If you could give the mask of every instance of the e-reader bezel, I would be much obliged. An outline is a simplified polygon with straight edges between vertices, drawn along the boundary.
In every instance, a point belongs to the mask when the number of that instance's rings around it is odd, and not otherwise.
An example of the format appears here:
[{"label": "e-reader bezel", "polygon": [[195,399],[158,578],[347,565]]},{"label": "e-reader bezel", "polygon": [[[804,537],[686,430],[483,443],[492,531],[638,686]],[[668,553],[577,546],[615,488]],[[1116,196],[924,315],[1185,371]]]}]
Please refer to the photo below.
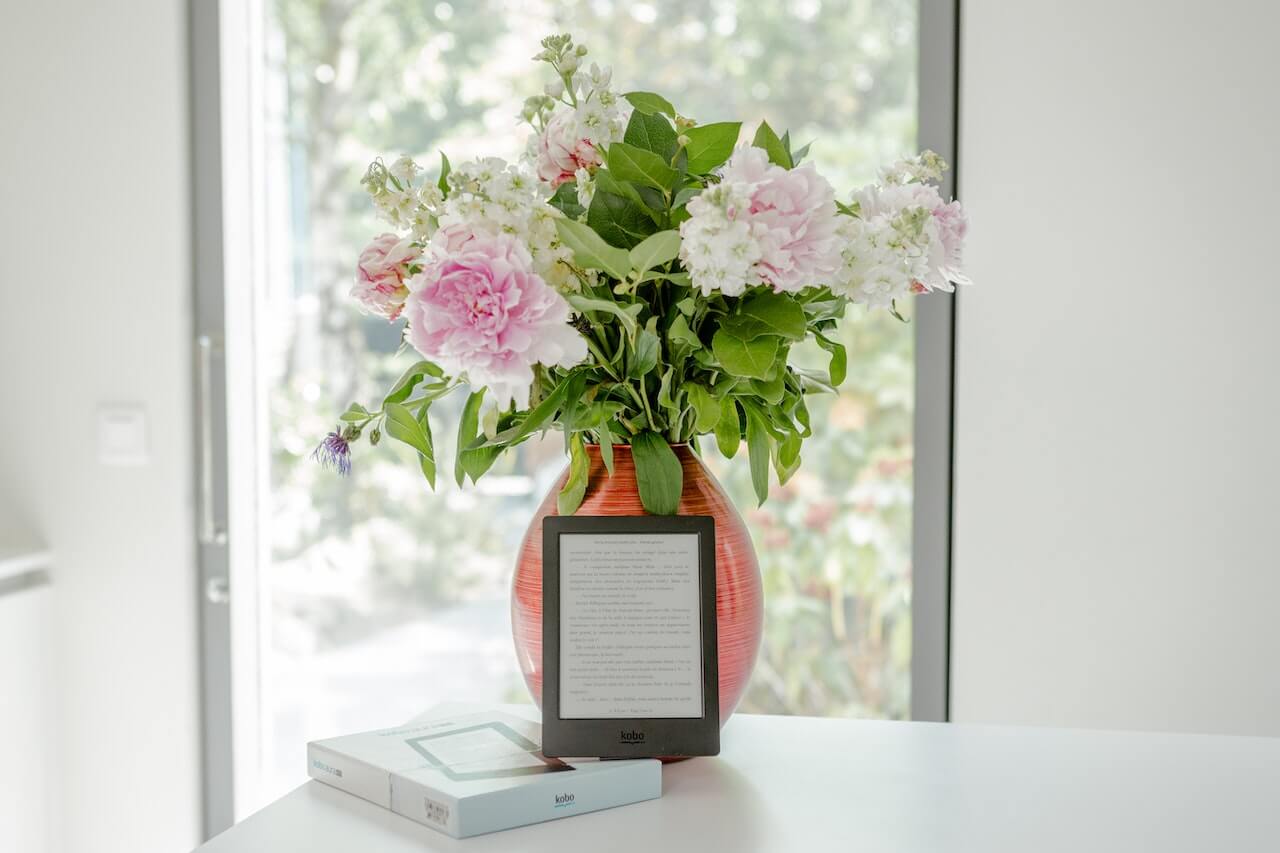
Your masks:
[{"label": "e-reader bezel", "polygon": [[[640,758],[715,755],[719,753],[719,693],[715,566],[715,523],[711,516],[547,516],[543,521],[542,733],[544,754],[550,757]],[[634,534],[698,534],[698,546],[703,708],[701,718],[621,718],[561,719],[560,712],[560,535],[569,534],[623,535]],[[622,739],[623,732],[644,734],[642,739]]]}]

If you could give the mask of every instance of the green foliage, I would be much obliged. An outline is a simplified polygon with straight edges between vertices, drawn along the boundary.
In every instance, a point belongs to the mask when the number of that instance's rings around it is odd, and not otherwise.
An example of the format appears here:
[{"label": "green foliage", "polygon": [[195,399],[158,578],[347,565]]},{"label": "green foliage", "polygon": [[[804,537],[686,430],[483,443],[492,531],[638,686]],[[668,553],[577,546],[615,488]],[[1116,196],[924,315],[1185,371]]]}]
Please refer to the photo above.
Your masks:
[{"label": "green foliage", "polygon": [[573,251],[574,261],[583,268],[601,270],[619,279],[626,277],[631,268],[631,260],[627,252],[610,245],[591,227],[575,221],[566,219],[556,219],[556,227],[562,242]]},{"label": "green foliage", "polygon": [[[677,136],[670,122],[661,115],[636,110],[632,115],[625,130],[622,144],[651,153],[665,162],[669,162],[675,153],[677,145]],[[615,175],[625,180],[635,180],[619,175],[615,169]],[[667,182],[657,185],[660,189],[666,186]],[[610,146],[610,152],[618,145]]]},{"label": "green foliage", "polygon": [[569,438],[570,460],[569,473],[565,483],[557,496],[557,512],[561,515],[573,515],[582,503],[588,483],[589,460],[584,447],[582,433],[575,433]]},{"label": "green foliage", "polygon": [[677,231],[663,231],[649,236],[629,252],[632,272],[643,273],[653,268],[674,260],[679,252],[680,239]]},{"label": "green foliage", "polygon": [[[617,247],[632,248],[657,229],[653,220],[641,202],[608,191],[598,187],[587,213],[587,225],[608,243]],[[601,175],[609,173],[601,171]]]},{"label": "green foliage", "polygon": [[681,463],[665,439],[653,431],[644,431],[632,438],[632,448],[639,494],[642,504],[649,513],[657,515],[673,515],[677,511],[683,487],[683,475]]},{"label": "green foliage", "polygon": [[762,121],[753,140],[752,145],[763,149],[767,152],[770,162],[788,169],[792,168],[793,164],[790,152],[787,145],[781,140],[770,126],[767,121]]},{"label": "green foliage", "polygon": [[637,112],[646,115],[652,115],[656,113],[661,113],[674,118],[676,114],[674,106],[665,98],[652,92],[627,92],[623,97],[630,102]]},{"label": "green foliage", "polygon": [[685,148],[688,158],[687,164],[689,173],[697,175],[705,175],[725,162],[731,155],[737,142],[741,126],[741,122],[719,122],[701,126],[696,126],[684,132],[689,141]]},{"label": "green foliage", "polygon": [[618,142],[609,146],[606,155],[606,163],[611,174],[615,179],[648,186],[664,191],[677,179],[678,173],[667,164],[661,156],[650,151],[624,142]]}]

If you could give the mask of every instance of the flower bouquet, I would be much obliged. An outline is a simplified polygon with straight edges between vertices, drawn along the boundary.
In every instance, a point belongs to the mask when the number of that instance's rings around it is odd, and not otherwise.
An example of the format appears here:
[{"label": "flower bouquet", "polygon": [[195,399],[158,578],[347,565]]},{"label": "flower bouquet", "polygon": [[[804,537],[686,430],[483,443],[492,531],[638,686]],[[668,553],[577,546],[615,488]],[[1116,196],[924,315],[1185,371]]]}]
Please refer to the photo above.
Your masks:
[{"label": "flower bouquet", "polygon": [[[533,128],[526,156],[518,165],[490,157],[453,167],[442,153],[439,173],[428,180],[413,160],[374,161],[362,181],[378,211],[397,231],[376,237],[360,255],[353,295],[370,311],[404,324],[404,341],[422,356],[392,387],[376,409],[353,403],[316,453],[346,472],[352,442],[390,437],[414,449],[425,478],[434,486],[437,466],[429,419],[432,403],[463,385],[467,388],[453,473],[459,484],[482,477],[501,453],[550,428],[564,432],[570,464],[555,506],[564,515],[580,507],[588,484],[588,444],[612,475],[614,446],[629,444],[640,502],[650,514],[675,514],[682,495],[682,467],[673,448],[709,435],[730,458],[745,440],[755,493],[766,500],[771,466],[782,483],[797,470],[811,426],[805,397],[838,387],[846,373],[846,352],[830,333],[851,303],[897,312],[900,299],[962,284],[961,253],[967,222],[959,203],[942,199],[935,185],[946,165],[930,151],[895,164],[843,202],[789,138],[764,122],[747,138],[739,121],[698,123],[657,93],[614,94],[609,70],[583,64],[587,49],[555,34],[536,57],[555,73],[543,93],[526,100],[521,117]],[[787,362],[792,346],[810,337],[831,355],[827,371],[801,370]]]}]

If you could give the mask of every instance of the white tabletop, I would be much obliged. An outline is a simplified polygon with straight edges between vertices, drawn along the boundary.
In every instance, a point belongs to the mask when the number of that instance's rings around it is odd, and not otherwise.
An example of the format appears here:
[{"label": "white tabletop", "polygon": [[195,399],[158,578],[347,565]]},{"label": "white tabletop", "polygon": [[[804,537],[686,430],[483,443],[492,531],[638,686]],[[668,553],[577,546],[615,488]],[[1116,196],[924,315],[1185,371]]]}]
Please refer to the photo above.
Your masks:
[{"label": "white tabletop", "polygon": [[417,853],[424,851],[618,851],[728,853],[756,851],[980,851],[984,853],[1044,851],[1280,851],[1280,739],[1131,733],[736,715],[723,731],[722,754],[665,766],[661,799],[458,841],[318,782],[308,783],[209,842],[200,853],[256,853],[262,851]]}]

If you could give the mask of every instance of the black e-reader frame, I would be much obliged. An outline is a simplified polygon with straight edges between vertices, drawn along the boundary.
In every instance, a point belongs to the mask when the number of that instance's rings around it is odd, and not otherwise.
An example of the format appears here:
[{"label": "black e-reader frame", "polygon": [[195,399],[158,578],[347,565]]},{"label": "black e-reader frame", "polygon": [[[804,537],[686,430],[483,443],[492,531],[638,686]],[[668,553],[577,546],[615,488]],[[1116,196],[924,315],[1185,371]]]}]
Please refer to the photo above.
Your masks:
[{"label": "black e-reader frame", "polygon": [[[719,753],[719,693],[715,570],[715,524],[711,516],[547,516],[543,522],[543,644],[542,725],[543,753],[550,757],[638,758],[714,755]],[[699,717],[626,718],[622,717],[561,719],[561,536],[574,534],[613,535],[657,534],[697,534],[698,542],[699,613],[700,617],[702,713]]]}]

